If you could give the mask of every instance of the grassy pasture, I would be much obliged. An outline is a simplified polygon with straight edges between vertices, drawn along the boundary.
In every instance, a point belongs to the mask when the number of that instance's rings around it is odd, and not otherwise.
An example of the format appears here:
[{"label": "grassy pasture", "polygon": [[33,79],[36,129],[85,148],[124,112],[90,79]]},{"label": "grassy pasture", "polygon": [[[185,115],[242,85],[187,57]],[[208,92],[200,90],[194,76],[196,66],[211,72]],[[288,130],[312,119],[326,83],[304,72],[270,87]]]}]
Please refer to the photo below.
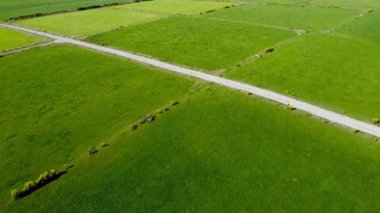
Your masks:
[{"label": "grassy pasture", "polygon": [[208,20],[200,18],[182,17],[171,18],[109,32],[88,37],[89,41],[124,49],[135,52],[149,55],[167,61],[202,69],[213,70],[231,66],[284,39],[294,36],[293,32],[268,28],[253,26],[237,23],[231,23],[213,20]]},{"label": "grassy pasture", "polygon": [[0,52],[12,50],[17,48],[21,48],[26,46],[35,44],[41,42],[42,42],[46,39],[32,35],[26,34],[25,33],[9,29],[0,27]]},{"label": "grassy pasture", "polygon": [[251,3],[262,4],[276,5],[293,6],[299,6],[306,7],[304,6],[313,7],[337,8],[361,9],[376,8],[380,8],[380,2],[377,0],[249,0],[247,1]]},{"label": "grassy pasture", "polygon": [[43,30],[67,36],[82,37],[110,30],[114,28],[139,24],[167,17],[173,14],[181,14],[185,15],[198,14],[209,10],[222,8],[226,6],[231,6],[231,3],[212,2],[192,1],[170,0],[159,0],[155,1],[151,1],[117,6],[91,10],[60,14],[29,19],[16,22],[16,24],[37,29]]},{"label": "grassy pasture", "polygon": [[98,5],[117,2],[131,2],[128,0],[116,0],[118,1],[112,0],[15,0],[7,1],[3,0],[5,1],[0,1],[0,20],[4,20],[12,17],[16,17],[24,15],[29,15],[37,13],[42,13],[58,11],[76,9],[79,7],[83,7],[87,6]]},{"label": "grassy pasture", "polygon": [[359,14],[362,11],[351,10],[347,10],[335,8],[300,7],[269,5],[246,4],[242,6],[220,11],[214,13],[206,14],[205,17],[218,19],[248,23],[268,25],[291,28],[293,29],[316,30],[320,30],[329,29],[344,23]]},{"label": "grassy pasture", "polygon": [[289,93],[294,96],[307,101],[321,105],[339,112],[346,112],[349,114],[368,121],[375,117],[380,117],[380,86],[379,88],[380,77],[379,73],[380,67],[380,45],[348,39],[319,34],[305,36],[276,50],[273,54],[255,61],[240,68],[231,71],[227,73],[228,77],[251,83],[258,86],[268,88],[283,93]]},{"label": "grassy pasture", "polygon": [[82,37],[93,34],[106,31],[123,26],[139,24],[159,19],[167,16],[167,15],[155,13],[145,13],[136,11],[132,11],[124,8],[108,7],[99,9],[80,11],[78,12],[66,13],[29,19],[16,22],[19,25],[51,32],[63,35],[77,37]]},{"label": "grassy pasture", "polygon": [[233,6],[235,3],[227,2],[201,1],[180,0],[156,0],[143,2],[119,6],[116,6],[120,8],[125,8],[143,11],[146,12],[156,12],[168,14],[196,15],[210,10],[214,10],[221,9],[225,7]]},{"label": "grassy pasture", "polygon": [[0,167],[2,171],[0,177],[0,206],[10,199],[10,189],[20,187],[27,180],[35,179],[41,172],[59,167],[82,154],[87,154],[88,148],[98,145],[102,142],[106,142],[122,129],[128,129],[131,123],[186,93],[193,84],[193,81],[160,71],[131,63],[131,62],[70,46],[53,46],[33,50],[6,57],[0,59]]},{"label": "grassy pasture", "polygon": [[376,12],[369,14],[361,18],[355,19],[354,21],[347,24],[338,29],[337,28],[337,32],[342,33],[353,36],[353,37],[362,39],[366,39],[366,40],[379,43],[380,41],[380,12]]},{"label": "grassy pasture", "polygon": [[211,87],[191,96],[174,109],[160,117],[157,121],[138,130],[120,137],[115,143],[95,156],[85,159],[76,167],[58,181],[38,191],[29,197],[20,201],[9,203],[4,209],[8,211],[16,212],[27,209],[33,212],[60,211],[70,206],[70,211],[135,212],[175,211],[186,212],[233,212],[240,211],[291,212],[308,212],[311,208],[317,212],[338,212],[375,211],[380,209],[379,197],[380,177],[380,145],[372,141],[300,114],[294,114],[271,103],[223,89]]},{"label": "grassy pasture", "polygon": [[377,0],[310,0],[310,3],[313,5],[338,7],[355,8],[361,9],[368,8],[380,8],[380,2]]}]

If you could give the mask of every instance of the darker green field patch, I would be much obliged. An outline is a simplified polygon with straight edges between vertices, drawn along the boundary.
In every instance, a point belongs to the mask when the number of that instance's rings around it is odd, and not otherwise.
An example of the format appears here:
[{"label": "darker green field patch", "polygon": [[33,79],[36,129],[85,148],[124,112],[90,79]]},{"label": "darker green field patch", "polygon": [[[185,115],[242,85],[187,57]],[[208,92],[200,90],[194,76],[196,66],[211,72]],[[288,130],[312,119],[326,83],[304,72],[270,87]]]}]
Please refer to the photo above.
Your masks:
[{"label": "darker green field patch", "polygon": [[282,211],[307,211],[311,209],[322,209],[326,211],[362,211],[378,209],[379,183],[380,145],[343,129],[337,128],[301,114],[291,113],[285,109],[252,97],[215,87],[209,87],[190,97],[157,121],[146,126],[140,130],[120,137],[116,143],[79,165],[61,180],[47,190],[41,190],[29,200],[8,205],[6,210],[16,211],[34,206],[33,211],[55,211],[70,205],[71,211],[90,210],[95,210],[123,212],[182,211],[228,212],[251,210],[275,212]]},{"label": "darker green field patch", "polygon": [[197,68],[211,70],[221,69],[230,66],[232,66],[266,48],[282,40],[295,35],[293,32],[236,23],[231,23],[220,21],[202,19],[202,18],[176,17],[131,27],[89,37],[87,40],[98,43],[152,56],[162,60]]},{"label": "darker green field patch", "polygon": [[112,0],[14,0],[10,1],[0,1],[0,20],[4,20],[21,16],[31,15],[41,13],[48,13],[57,11],[72,10],[77,9],[81,7],[85,7],[95,5],[100,5],[118,2],[123,3],[127,3],[131,1],[127,0],[116,0],[118,1]]},{"label": "darker green field patch", "polygon": [[[10,187],[7,183],[15,184],[15,179],[18,184],[27,181],[22,177],[35,176],[47,169],[56,168],[72,160],[92,146],[97,145],[151,111],[156,109],[187,92],[192,85],[192,81],[113,57],[70,46],[52,46],[21,53],[0,59],[0,90],[3,114],[0,118],[0,169],[8,171],[0,173],[0,200],[4,203],[9,197]],[[113,89],[115,84],[119,85],[117,90]]]}]

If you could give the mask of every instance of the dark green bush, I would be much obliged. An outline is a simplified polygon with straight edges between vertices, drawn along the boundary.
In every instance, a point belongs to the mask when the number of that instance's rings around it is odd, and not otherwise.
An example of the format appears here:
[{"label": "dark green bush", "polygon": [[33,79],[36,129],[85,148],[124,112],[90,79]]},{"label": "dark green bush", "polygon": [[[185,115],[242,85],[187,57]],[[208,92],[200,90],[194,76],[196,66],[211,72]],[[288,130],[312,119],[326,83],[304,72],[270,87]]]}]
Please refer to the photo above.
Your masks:
[{"label": "dark green bush", "polygon": [[174,106],[179,104],[179,101],[175,100],[171,102],[171,105]]},{"label": "dark green bush", "polygon": [[14,199],[18,199],[26,196],[37,190],[52,181],[57,179],[62,175],[68,171],[64,170],[51,170],[48,172],[43,172],[37,179],[33,181],[29,181],[25,183],[22,189],[14,189],[11,191],[11,195]]},{"label": "dark green bush", "polygon": [[272,47],[267,48],[265,49],[265,53],[270,53],[274,51],[275,49]]},{"label": "dark green bush", "polygon": [[91,155],[96,154],[98,151],[95,147],[90,148],[88,151],[90,156]]},{"label": "dark green bush", "polygon": [[372,120],[373,124],[380,124],[380,119],[378,118],[373,118]]}]

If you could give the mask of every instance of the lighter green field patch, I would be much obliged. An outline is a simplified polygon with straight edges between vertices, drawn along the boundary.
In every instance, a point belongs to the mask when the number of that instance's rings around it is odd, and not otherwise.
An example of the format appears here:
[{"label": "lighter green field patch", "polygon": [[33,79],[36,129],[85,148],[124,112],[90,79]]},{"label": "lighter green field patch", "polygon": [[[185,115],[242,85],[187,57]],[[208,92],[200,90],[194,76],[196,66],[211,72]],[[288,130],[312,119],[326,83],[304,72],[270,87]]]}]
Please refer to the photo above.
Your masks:
[{"label": "lighter green field patch", "polygon": [[82,37],[93,34],[106,31],[123,26],[135,25],[167,17],[167,15],[155,13],[147,13],[136,11],[134,11],[124,8],[109,7],[109,8],[96,9],[77,12],[59,14],[55,15],[41,17],[19,21],[16,24],[23,26],[46,31],[62,35],[77,37]]},{"label": "lighter green field patch", "polygon": [[371,122],[372,118],[380,117],[380,88],[379,84],[380,80],[380,45],[373,44],[368,42],[360,42],[339,37],[315,34],[305,36],[296,41],[279,48],[272,54],[257,60],[254,62],[240,68],[228,72],[227,76],[259,86],[267,88],[283,93],[294,96],[300,99],[326,107],[338,112],[347,113],[361,119]]},{"label": "lighter green field patch", "polygon": [[119,6],[116,7],[122,8],[126,8],[148,12],[157,12],[171,14],[194,15],[213,10],[221,9],[225,7],[230,7],[236,4],[227,2],[200,1],[182,0],[152,0],[154,1],[149,1],[131,4]]},{"label": "lighter green field patch", "polygon": [[9,29],[0,27],[0,52],[12,50],[18,48],[20,48],[35,44],[43,41],[46,39],[32,35],[31,35],[21,32]]}]

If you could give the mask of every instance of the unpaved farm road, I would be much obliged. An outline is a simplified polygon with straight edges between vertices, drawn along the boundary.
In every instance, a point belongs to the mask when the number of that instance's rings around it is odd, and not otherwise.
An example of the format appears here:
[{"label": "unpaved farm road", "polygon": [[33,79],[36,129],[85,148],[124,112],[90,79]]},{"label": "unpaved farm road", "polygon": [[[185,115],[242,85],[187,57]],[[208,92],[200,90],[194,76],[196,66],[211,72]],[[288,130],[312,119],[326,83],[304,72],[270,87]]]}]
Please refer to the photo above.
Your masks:
[{"label": "unpaved farm road", "polygon": [[333,112],[311,104],[264,89],[250,85],[208,74],[198,71],[174,65],[168,63],[134,54],[128,52],[93,44],[73,39],[55,35],[30,29],[22,27],[6,24],[0,24],[0,26],[25,32],[49,38],[54,39],[56,43],[67,43],[114,55],[115,55],[135,61],[151,65],[152,66],[161,68],[166,70],[206,81],[215,83],[222,86],[254,94],[254,95],[286,105],[290,105],[298,109],[329,121],[335,123],[378,137],[380,137],[380,127],[355,119],[349,117],[345,115]]}]

